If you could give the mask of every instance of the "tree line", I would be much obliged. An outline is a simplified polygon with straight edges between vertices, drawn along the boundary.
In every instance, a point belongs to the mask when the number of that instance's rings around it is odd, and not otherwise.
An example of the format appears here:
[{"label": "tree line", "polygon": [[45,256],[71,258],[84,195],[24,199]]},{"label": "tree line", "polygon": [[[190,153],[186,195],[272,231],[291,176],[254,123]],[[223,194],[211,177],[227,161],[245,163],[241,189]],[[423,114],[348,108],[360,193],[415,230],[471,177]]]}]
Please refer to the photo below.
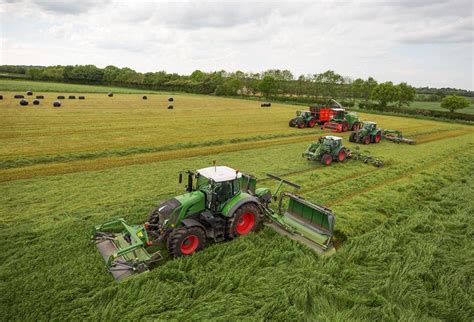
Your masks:
[{"label": "tree line", "polygon": [[[296,77],[288,70],[272,69],[257,73],[246,73],[241,71],[231,72],[224,71],[204,72],[197,69],[189,75],[181,75],[164,71],[141,73],[127,67],[121,68],[111,65],[104,68],[99,68],[93,65],[57,66],[25,66],[1,65],[0,73],[18,74],[33,80],[40,80],[87,84],[108,85],[167,91],[181,91],[202,94],[210,94],[224,96],[263,96],[267,98],[305,103],[311,103],[320,101],[330,97],[334,98],[343,99],[343,105],[353,106],[357,100],[361,108],[384,109],[389,105],[394,104],[399,107],[410,104],[416,98],[417,90],[412,86],[404,82],[397,84],[390,82],[378,83],[372,76],[366,79],[345,77],[331,70],[321,73],[302,75]],[[430,88],[424,88],[424,94],[431,95],[441,94],[436,92],[432,93]],[[443,95],[450,94],[449,90],[444,89]]]}]

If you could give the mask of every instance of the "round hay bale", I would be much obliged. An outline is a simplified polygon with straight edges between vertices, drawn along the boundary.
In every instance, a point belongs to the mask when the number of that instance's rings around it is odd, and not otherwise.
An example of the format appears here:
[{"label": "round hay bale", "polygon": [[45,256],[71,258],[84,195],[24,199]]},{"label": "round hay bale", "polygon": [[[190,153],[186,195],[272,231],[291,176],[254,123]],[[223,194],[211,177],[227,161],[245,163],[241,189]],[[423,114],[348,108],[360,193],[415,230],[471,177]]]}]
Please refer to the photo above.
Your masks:
[{"label": "round hay bale", "polygon": [[22,95],[18,95],[18,94],[13,97],[16,99],[22,99],[25,97]]},{"label": "round hay bale", "polygon": [[21,100],[20,101],[20,105],[23,106],[27,106],[29,104],[27,100],[23,99]]},{"label": "round hay bale", "polygon": [[85,96],[79,96],[78,99],[83,100],[85,99]]},{"label": "round hay bale", "polygon": [[57,99],[65,99],[65,96],[59,95],[61,96],[57,96]]},{"label": "round hay bale", "polygon": [[110,91],[107,95],[109,96],[107,97],[113,97],[114,94],[111,92]]},{"label": "round hay bale", "polygon": [[174,100],[174,98],[173,97],[169,97],[168,100],[168,102],[173,102]]},{"label": "round hay bale", "polygon": [[44,96],[42,95],[38,95],[37,94],[36,99],[44,99]]},{"label": "round hay bale", "polygon": [[71,95],[67,98],[70,99],[76,99],[76,96],[72,95]]},{"label": "round hay bale", "polygon": [[147,100],[147,96],[143,96],[142,98],[143,100]]},{"label": "round hay bale", "polygon": [[167,109],[173,109],[174,108],[173,105],[168,105]]},{"label": "round hay bale", "polygon": [[32,91],[28,91],[27,90],[26,95],[29,96],[33,95],[33,92]]},{"label": "round hay bale", "polygon": [[40,101],[36,99],[34,100],[33,101],[33,105],[39,105],[40,103]]},{"label": "round hay bale", "polygon": [[61,102],[57,101],[56,100],[53,104],[53,107],[61,107]]}]

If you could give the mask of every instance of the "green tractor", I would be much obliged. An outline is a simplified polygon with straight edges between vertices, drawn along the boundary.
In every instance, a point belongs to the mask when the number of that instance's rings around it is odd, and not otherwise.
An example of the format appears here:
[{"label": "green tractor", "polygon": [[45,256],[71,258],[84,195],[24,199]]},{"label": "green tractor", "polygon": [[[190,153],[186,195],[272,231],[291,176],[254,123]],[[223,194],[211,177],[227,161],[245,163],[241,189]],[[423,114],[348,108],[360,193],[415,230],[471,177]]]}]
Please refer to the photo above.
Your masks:
[{"label": "green tractor", "polygon": [[289,122],[289,126],[292,127],[296,127],[301,129],[306,127],[313,128],[318,122],[318,121],[317,117],[313,115],[310,111],[296,111],[296,117],[290,120]]},{"label": "green tractor", "polygon": [[341,162],[345,160],[348,155],[347,149],[343,146],[341,137],[333,136],[323,136],[318,139],[318,141],[310,144],[306,151],[303,153],[303,157],[307,159],[307,160],[316,161],[316,160],[327,166],[331,165],[333,160]]},{"label": "green tractor", "polygon": [[[185,193],[160,203],[150,214],[147,222],[143,225],[128,225],[124,219],[119,218],[94,227],[91,237],[106,263],[107,267],[115,279],[122,279],[137,273],[146,272],[163,259],[162,252],[165,248],[172,257],[188,256],[202,249],[209,243],[231,240],[258,230],[264,222],[276,231],[308,246],[319,253],[333,252],[333,233],[335,217],[331,210],[311,203],[290,192],[278,192],[284,183],[298,189],[297,185],[272,175],[267,176],[280,181],[276,191],[273,195],[269,188],[256,188],[256,178],[225,166],[215,166],[187,172],[187,184]],[[270,206],[270,202],[279,200],[278,208],[275,212]],[[179,173],[179,180],[181,183],[183,173]],[[283,205],[288,205],[285,211]]]},{"label": "green tractor", "polygon": [[350,130],[355,131],[359,129],[361,125],[359,118],[356,113],[352,112],[348,112],[344,109],[333,109],[334,114],[333,115],[329,122],[327,122],[323,125],[322,129],[331,129],[338,133],[345,132]]},{"label": "green tractor", "polygon": [[379,143],[383,136],[381,129],[377,128],[377,124],[374,122],[363,122],[362,127],[358,130],[350,134],[349,141],[351,142],[364,143],[362,144]]}]

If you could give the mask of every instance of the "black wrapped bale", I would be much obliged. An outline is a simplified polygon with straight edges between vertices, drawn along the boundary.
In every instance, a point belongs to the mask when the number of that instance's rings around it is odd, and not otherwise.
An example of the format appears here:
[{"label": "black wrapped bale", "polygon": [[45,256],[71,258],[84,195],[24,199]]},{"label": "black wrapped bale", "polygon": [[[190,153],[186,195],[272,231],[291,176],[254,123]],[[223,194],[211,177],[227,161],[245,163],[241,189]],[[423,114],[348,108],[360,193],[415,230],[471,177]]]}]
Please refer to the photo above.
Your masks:
[{"label": "black wrapped bale", "polygon": [[168,100],[169,102],[173,102],[174,100],[174,98],[173,97],[169,97]]},{"label": "black wrapped bale", "polygon": [[111,92],[110,91],[107,95],[109,96],[107,97],[113,97],[114,94]]},{"label": "black wrapped bale", "polygon": [[23,98],[20,102],[20,105],[23,106],[27,106],[28,105],[28,101],[24,99]]},{"label": "black wrapped bale", "polygon": [[83,100],[85,99],[85,96],[79,96],[78,99]]},{"label": "black wrapped bale", "polygon": [[33,95],[33,92],[32,91],[28,91],[27,90],[26,95],[29,96]]},{"label": "black wrapped bale", "polygon": [[59,95],[61,96],[57,96],[57,99],[65,99],[65,96]]},{"label": "black wrapped bale", "polygon": [[262,104],[261,102],[261,107],[271,107],[271,103],[269,102],[263,102]]},{"label": "black wrapped bale", "polygon": [[40,101],[36,99],[34,100],[33,101],[33,105],[39,105],[40,103]]},{"label": "black wrapped bale", "polygon": [[42,95],[38,95],[37,94],[36,99],[44,99],[44,96]]},{"label": "black wrapped bale", "polygon": [[173,105],[168,105],[168,109],[173,109],[174,108]]},{"label": "black wrapped bale", "polygon": [[53,107],[61,107],[61,102],[57,101],[56,100],[53,104]]},{"label": "black wrapped bale", "polygon": [[16,99],[22,99],[25,97],[22,95],[18,95],[18,94],[13,97]]},{"label": "black wrapped bale", "polygon": [[143,100],[147,100],[147,96],[143,96],[142,98]]},{"label": "black wrapped bale", "polygon": [[0,95],[0,100],[3,100],[3,95]]},{"label": "black wrapped bale", "polygon": [[70,99],[76,99],[76,96],[72,95],[71,95],[67,98]]}]

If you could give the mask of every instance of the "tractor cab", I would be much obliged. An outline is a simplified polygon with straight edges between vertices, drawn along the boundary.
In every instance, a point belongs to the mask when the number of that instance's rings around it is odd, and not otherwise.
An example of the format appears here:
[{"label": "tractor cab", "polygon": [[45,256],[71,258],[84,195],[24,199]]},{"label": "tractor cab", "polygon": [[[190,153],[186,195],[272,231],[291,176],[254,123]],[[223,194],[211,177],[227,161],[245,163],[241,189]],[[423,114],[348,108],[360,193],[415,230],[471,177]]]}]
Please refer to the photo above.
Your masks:
[{"label": "tractor cab", "polygon": [[363,128],[369,132],[375,131],[377,126],[378,125],[374,122],[370,122],[366,121],[367,122],[363,122]]},{"label": "tractor cab", "polygon": [[197,170],[196,176],[197,178],[197,188],[205,193],[206,197],[206,208],[214,212],[217,212],[223,208],[227,202],[240,192],[240,181],[242,174],[232,168],[224,166],[215,166]]},{"label": "tractor cab", "polygon": [[342,139],[341,137],[333,136],[323,136],[319,138],[319,143],[323,145],[325,145],[331,148],[331,149],[335,148],[339,148],[342,144]]},{"label": "tractor cab", "polygon": [[338,120],[342,121],[346,119],[345,118],[347,114],[346,110],[341,108],[334,108],[332,109],[333,113],[333,120]]}]

